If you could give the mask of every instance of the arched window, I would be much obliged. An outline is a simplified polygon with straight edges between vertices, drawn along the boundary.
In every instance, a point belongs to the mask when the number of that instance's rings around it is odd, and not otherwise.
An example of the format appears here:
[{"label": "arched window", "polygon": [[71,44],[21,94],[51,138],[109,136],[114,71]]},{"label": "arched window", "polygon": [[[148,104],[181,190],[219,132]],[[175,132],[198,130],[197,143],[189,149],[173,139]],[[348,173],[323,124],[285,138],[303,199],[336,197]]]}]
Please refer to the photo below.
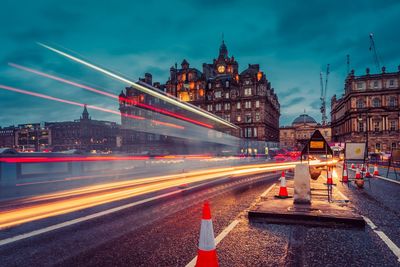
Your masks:
[{"label": "arched window", "polygon": [[381,106],[381,102],[379,98],[374,98],[372,102],[373,107],[380,107]]},{"label": "arched window", "polygon": [[397,101],[396,97],[392,96],[389,98],[389,99],[388,103],[389,107],[396,107],[397,105]]},{"label": "arched window", "polygon": [[357,108],[364,108],[364,101],[362,99],[358,99],[356,103]]}]

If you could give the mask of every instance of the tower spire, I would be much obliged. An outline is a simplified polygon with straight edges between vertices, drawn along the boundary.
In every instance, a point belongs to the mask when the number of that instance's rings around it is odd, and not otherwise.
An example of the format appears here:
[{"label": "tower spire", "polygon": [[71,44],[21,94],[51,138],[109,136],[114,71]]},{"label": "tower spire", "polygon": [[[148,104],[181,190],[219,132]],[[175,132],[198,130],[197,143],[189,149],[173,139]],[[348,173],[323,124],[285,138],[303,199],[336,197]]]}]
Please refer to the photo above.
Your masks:
[{"label": "tower spire", "polygon": [[85,120],[89,120],[89,114],[87,110],[87,104],[84,104],[84,109],[82,113],[82,119]]}]

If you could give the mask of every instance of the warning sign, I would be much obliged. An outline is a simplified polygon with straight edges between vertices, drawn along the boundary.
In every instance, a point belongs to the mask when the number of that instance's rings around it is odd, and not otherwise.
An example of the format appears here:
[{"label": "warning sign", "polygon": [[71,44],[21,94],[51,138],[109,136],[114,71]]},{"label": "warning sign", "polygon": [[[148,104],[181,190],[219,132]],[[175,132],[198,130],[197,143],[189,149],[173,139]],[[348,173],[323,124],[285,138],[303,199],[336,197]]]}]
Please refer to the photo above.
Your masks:
[{"label": "warning sign", "polygon": [[364,160],[365,156],[366,147],[366,143],[346,143],[345,146],[345,156],[346,160]]},{"label": "warning sign", "polygon": [[332,150],[327,142],[318,129],[312,135],[311,137],[303,149],[301,155],[312,154],[328,154],[332,155],[333,154]]}]

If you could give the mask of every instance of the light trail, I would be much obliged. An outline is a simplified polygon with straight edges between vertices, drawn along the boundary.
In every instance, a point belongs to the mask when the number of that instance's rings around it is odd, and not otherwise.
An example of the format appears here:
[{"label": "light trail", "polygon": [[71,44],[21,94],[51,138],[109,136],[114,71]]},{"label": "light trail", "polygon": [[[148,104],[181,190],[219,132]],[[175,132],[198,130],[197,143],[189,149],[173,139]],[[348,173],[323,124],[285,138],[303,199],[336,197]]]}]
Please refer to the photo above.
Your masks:
[{"label": "light trail", "polygon": [[[85,104],[73,101],[63,99],[50,96],[25,90],[12,87],[3,85],[0,85],[0,89],[16,92],[37,97],[54,101],[72,105],[83,107],[85,106]],[[92,105],[86,105],[87,107],[88,108],[96,110],[122,116],[133,119],[140,120],[146,120],[146,118],[139,116],[123,113],[109,109],[104,108]],[[161,125],[178,129],[184,129],[184,127],[182,126],[170,123],[163,122],[156,120],[151,120],[153,123]]]},{"label": "light trail", "polygon": [[[12,67],[32,73],[54,80],[67,84],[99,94],[115,99],[119,100],[120,96],[101,90],[82,84],[75,82],[56,76],[52,75],[30,68],[13,63],[7,63]],[[209,128],[213,128],[213,126],[209,124],[204,123],[169,111],[164,109],[159,108],[132,100],[125,97],[121,99],[128,103],[154,111],[160,113],[174,117],[183,120],[205,127]]]},{"label": "light trail", "polygon": [[[18,200],[15,202],[21,206],[0,212],[0,229],[6,228],[33,221],[76,211],[100,205],[130,198],[186,184],[201,182],[229,177],[237,177],[293,168],[295,164],[283,164],[276,163],[272,164],[261,164],[257,165],[221,168],[203,171],[195,171],[184,174],[171,175],[148,178],[137,179],[130,181],[117,182],[69,190],[62,192]],[[310,165],[326,165],[326,162],[313,161]]]},{"label": "light trail", "polygon": [[115,79],[123,82],[132,86],[136,89],[172,104],[181,108],[192,112],[212,120],[221,124],[223,124],[229,127],[236,129],[239,127],[207,112],[205,112],[199,109],[181,102],[178,100],[168,96],[156,91],[152,90],[125,78],[118,75],[114,73],[90,63],[78,58],[56,49],[42,43],[37,43],[41,46],[47,49],[70,59],[109,76]]}]

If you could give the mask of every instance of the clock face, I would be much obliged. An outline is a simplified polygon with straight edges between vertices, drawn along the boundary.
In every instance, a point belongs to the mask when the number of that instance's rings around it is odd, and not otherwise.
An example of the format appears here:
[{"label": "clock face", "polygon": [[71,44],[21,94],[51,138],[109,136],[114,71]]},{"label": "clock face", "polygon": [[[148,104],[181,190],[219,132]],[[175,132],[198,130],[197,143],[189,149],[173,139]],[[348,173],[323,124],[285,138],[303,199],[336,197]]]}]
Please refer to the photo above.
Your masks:
[{"label": "clock face", "polygon": [[221,73],[225,72],[225,66],[221,65],[219,65],[217,69],[219,73]]}]

